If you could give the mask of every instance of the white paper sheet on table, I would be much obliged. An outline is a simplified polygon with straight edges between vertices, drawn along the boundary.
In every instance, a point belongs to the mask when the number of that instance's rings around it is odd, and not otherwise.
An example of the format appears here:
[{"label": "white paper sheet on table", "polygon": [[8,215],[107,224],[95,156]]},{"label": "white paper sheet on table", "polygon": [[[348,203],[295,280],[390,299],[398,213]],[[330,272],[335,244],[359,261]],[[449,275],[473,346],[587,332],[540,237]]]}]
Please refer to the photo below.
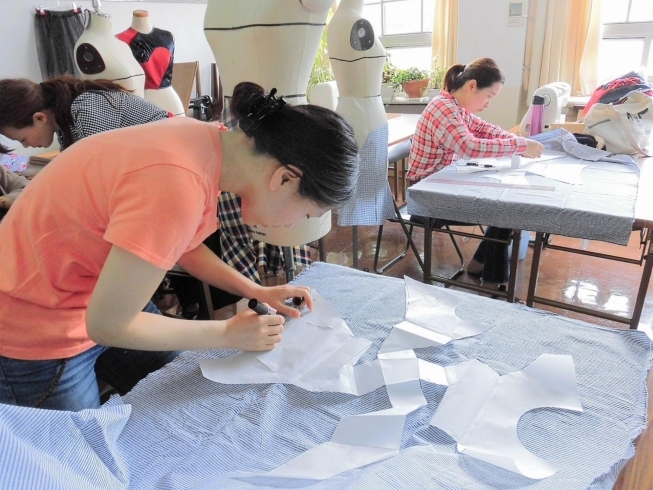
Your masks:
[{"label": "white paper sheet on table", "polygon": [[265,475],[271,477],[323,480],[334,476],[344,471],[357,468],[396,456],[399,452],[406,418],[408,414],[427,403],[420,386],[420,379],[423,373],[428,377],[447,383],[449,379],[457,379],[468,367],[462,365],[445,368],[417,359],[413,350],[407,350],[386,354],[379,354],[379,358],[372,362],[355,368],[365,368],[368,379],[380,380],[381,385],[385,384],[392,408],[365,414],[343,417],[339,422],[329,442],[322,444],[303,453]]},{"label": "white paper sheet on table", "polygon": [[550,463],[528,451],[520,442],[517,432],[517,425],[522,415],[533,408],[553,407],[582,412],[576,381],[573,359],[567,355],[543,354],[522,370],[501,376],[488,366],[476,360],[467,365],[468,369],[455,384],[447,390],[430,423],[450,435],[458,444],[458,450],[462,453],[534,479],[546,478],[557,471]]},{"label": "white paper sheet on table", "polygon": [[[355,380],[350,379],[354,371],[348,368],[353,366],[372,343],[364,338],[354,338],[352,332],[336,312],[317,291],[312,291],[314,306],[313,312],[304,307],[301,318],[288,320],[284,326],[283,339],[273,350],[264,352],[242,352],[226,358],[201,360],[200,365],[203,375],[210,380],[226,384],[269,383],[289,383],[311,391],[340,391],[352,394],[356,387]],[[330,389],[320,388],[326,384]]]},{"label": "white paper sheet on table", "polygon": [[488,179],[497,180],[504,184],[515,185],[532,185],[525,176],[527,172],[520,170],[509,170],[505,172],[495,172],[486,174],[481,177]]},{"label": "white paper sheet on table", "polygon": [[[458,170],[465,172],[464,168],[471,169],[476,169],[476,171],[490,171],[494,169],[490,168],[484,168],[483,165],[491,165],[497,169],[507,169],[511,168],[511,157],[497,157],[495,158],[483,158],[466,160],[462,159],[458,160]],[[550,150],[544,150],[541,156],[537,158],[533,158],[521,157],[521,166],[536,162],[543,162],[563,158],[568,156],[565,152],[561,152]],[[467,162],[475,162],[480,166],[467,166]]]},{"label": "white paper sheet on table", "polygon": [[455,311],[460,299],[441,288],[437,288],[404,276],[406,291],[406,309],[405,322],[395,325],[378,352],[390,352],[401,350],[442,345],[452,340],[471,336],[479,334],[491,327],[487,325],[477,325],[465,322],[455,315]]}]

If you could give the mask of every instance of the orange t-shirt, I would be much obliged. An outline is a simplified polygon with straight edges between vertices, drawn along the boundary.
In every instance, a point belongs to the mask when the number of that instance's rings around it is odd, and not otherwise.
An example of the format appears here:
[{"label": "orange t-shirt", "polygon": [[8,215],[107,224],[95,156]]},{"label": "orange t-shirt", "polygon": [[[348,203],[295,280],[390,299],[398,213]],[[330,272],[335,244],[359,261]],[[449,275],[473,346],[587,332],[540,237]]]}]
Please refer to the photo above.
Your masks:
[{"label": "orange t-shirt", "polygon": [[85,317],[88,302],[112,245],[118,246],[163,269],[171,269],[181,255],[199,246],[203,240],[217,229],[218,182],[223,161],[219,133],[225,128],[188,118],[173,118],[94,135],[75,143],[44,168],[24,190],[0,225],[0,356],[29,360],[69,358],[96,345],[87,335]]}]

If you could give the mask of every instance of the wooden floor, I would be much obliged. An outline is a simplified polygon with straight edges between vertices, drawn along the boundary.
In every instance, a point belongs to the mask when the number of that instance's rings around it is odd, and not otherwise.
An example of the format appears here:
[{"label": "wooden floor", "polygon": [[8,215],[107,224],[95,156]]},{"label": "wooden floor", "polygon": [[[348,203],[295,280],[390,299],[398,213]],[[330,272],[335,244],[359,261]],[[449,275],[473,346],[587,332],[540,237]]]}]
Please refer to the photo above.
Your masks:
[{"label": "wooden floor", "polygon": [[[602,260],[592,257],[565,253],[546,249],[542,254],[540,278],[537,291],[538,295],[620,315],[630,315],[639,284],[640,267],[628,264]],[[638,438],[636,455],[622,472],[614,490],[653,490],[653,431],[647,430]],[[333,228],[326,238],[327,262],[352,267],[352,251],[351,228],[337,227],[334,220]],[[457,268],[457,258],[448,237],[434,234],[433,272],[449,273]],[[373,271],[373,259],[376,246],[377,227],[359,227],[359,269]],[[389,223],[384,229],[384,236],[379,252],[382,262],[397,255],[405,247],[405,239],[401,227]],[[589,249],[606,253],[618,254],[630,257],[638,257],[641,252],[639,248],[639,234],[633,233],[629,245],[625,247],[590,241]],[[405,275],[418,280],[422,280],[422,272],[411,250],[407,257],[389,269],[384,275],[401,278]],[[533,248],[529,247],[526,259],[520,262],[518,271],[517,294],[518,298],[525,298]],[[653,311],[653,287],[649,286],[649,292],[638,328],[652,337]],[[542,307],[563,315],[614,328],[627,328],[626,325],[553,308]],[[458,238],[467,261],[471,258],[478,244],[474,239],[464,243]],[[575,247],[580,247],[580,240],[554,236],[554,243]],[[284,283],[285,279],[283,273],[264,277],[264,284]],[[415,240],[422,255],[423,240],[422,230],[415,230]],[[478,284],[477,280],[463,274],[461,280]],[[649,375],[649,394],[653,384],[653,380]],[[649,420],[653,409],[649,401]]]}]

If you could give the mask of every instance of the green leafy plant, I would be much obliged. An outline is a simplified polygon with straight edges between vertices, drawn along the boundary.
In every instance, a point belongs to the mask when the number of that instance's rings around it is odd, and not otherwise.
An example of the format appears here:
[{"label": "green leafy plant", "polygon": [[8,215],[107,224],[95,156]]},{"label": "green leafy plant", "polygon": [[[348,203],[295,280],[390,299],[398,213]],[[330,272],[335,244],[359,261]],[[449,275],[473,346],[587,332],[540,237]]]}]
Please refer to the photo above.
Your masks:
[{"label": "green leafy plant", "polygon": [[382,83],[386,83],[389,85],[394,86],[394,79],[397,73],[397,68],[392,62],[388,53],[383,69],[382,78]]},{"label": "green leafy plant", "polygon": [[432,89],[442,89],[443,85],[444,75],[446,71],[444,68],[439,65],[439,61],[438,57],[434,57],[432,63],[432,68],[431,72],[429,76],[429,83],[427,88]]},{"label": "green leafy plant", "polygon": [[[315,85],[319,83],[331,81],[335,79],[331,67],[327,47],[327,29],[325,28],[322,35],[314,63],[309,78],[307,93],[309,94]],[[335,11],[335,6],[328,14],[327,25]]]},{"label": "green leafy plant", "polygon": [[427,79],[429,75],[428,71],[424,70],[420,70],[416,67],[412,67],[407,69],[398,69],[396,74],[393,79],[393,85],[398,86],[402,85],[403,83],[415,80],[420,80]]}]

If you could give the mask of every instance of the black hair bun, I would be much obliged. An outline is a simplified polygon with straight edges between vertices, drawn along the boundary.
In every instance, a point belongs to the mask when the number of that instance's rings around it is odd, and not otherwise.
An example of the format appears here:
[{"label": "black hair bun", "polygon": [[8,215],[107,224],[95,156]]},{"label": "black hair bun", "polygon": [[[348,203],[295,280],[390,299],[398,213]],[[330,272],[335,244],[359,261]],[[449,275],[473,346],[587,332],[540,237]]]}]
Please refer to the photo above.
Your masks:
[{"label": "black hair bun", "polygon": [[240,82],[235,87],[233,93],[231,104],[231,109],[233,114],[237,119],[241,119],[247,116],[253,109],[253,103],[266,94],[264,90],[261,86],[252,82]]}]

